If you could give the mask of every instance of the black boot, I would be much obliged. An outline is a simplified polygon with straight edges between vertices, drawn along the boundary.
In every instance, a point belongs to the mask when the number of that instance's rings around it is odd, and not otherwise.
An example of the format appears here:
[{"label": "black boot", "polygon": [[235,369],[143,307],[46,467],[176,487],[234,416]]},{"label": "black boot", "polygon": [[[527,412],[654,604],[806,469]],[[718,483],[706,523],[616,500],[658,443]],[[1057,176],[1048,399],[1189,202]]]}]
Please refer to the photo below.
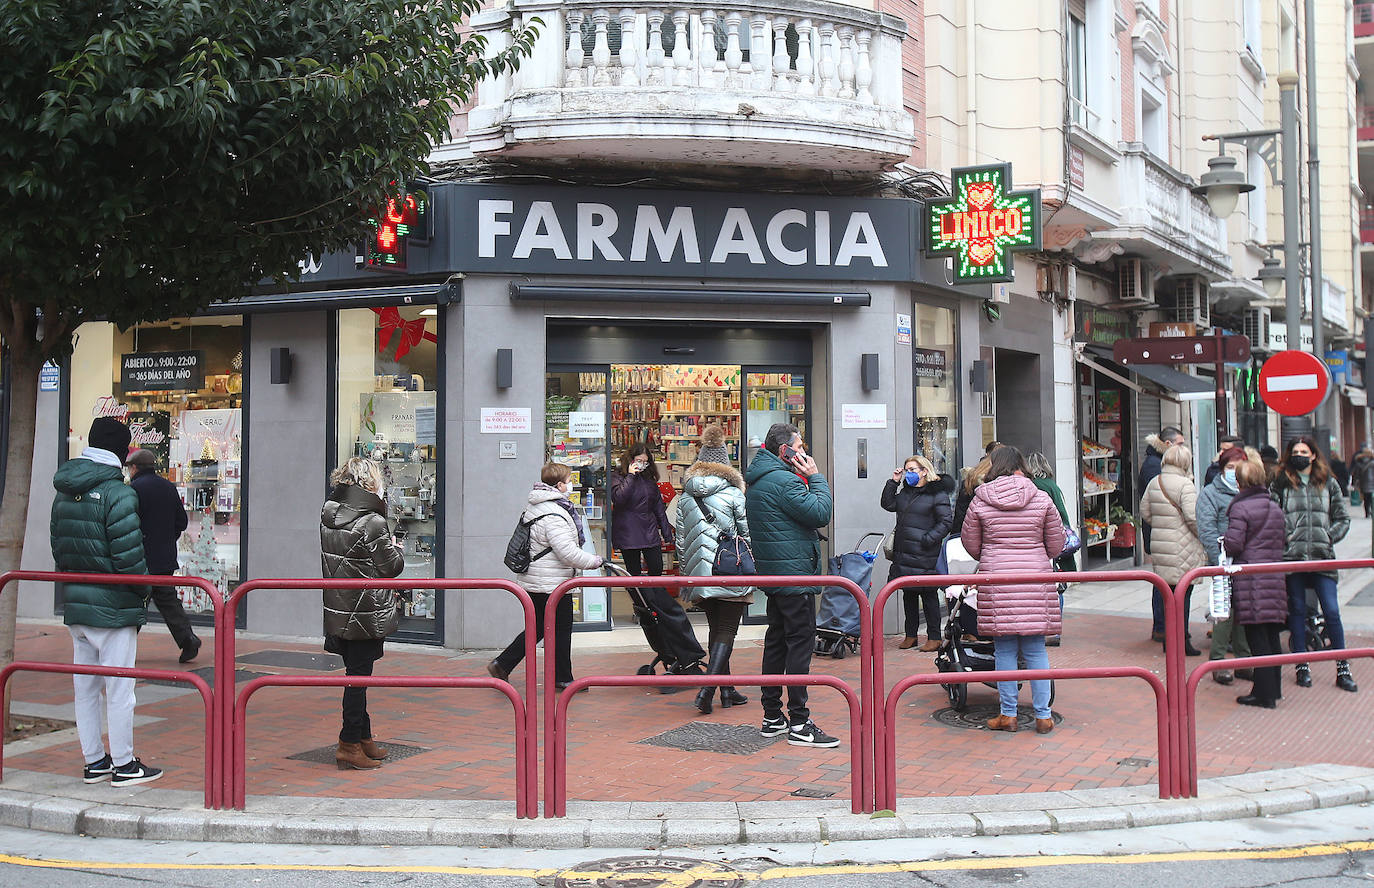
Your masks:
[{"label": "black boot", "polygon": [[1299,663],[1296,667],[1296,683],[1299,687],[1310,688],[1312,685],[1312,681],[1309,664],[1305,663]]},{"label": "black boot", "polygon": [[1342,660],[1337,662],[1337,667],[1336,686],[1341,689],[1352,693],[1357,692],[1358,688],[1352,677],[1348,661]]},{"label": "black boot", "polygon": [[[709,651],[709,657],[706,674],[713,675],[728,674],[728,662],[731,650],[729,645],[721,643],[711,644]],[[712,711],[711,702],[714,697],[716,688],[712,687],[704,687],[698,693],[696,699],[696,707],[703,713],[708,714]],[[722,694],[722,706],[731,705],[726,703]]]}]

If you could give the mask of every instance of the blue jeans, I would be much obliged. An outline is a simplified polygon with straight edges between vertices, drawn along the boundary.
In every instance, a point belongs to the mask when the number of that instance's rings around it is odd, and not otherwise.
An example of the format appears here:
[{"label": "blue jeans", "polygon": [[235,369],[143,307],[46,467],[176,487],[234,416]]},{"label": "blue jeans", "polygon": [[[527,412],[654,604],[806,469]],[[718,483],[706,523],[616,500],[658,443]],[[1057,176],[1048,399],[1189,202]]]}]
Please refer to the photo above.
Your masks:
[{"label": "blue jeans", "polygon": [[1337,594],[1337,581],[1333,578],[1319,573],[1297,573],[1286,575],[1288,601],[1288,626],[1291,633],[1290,646],[1293,652],[1306,651],[1306,587],[1311,584],[1315,589],[1321,610],[1326,620],[1326,626],[1334,649],[1345,649],[1345,644]]},{"label": "blue jeans", "polygon": [[[1026,669],[1049,669],[1049,659],[1043,634],[1032,636],[998,636],[994,638],[995,666],[997,670],[1018,670],[1018,652],[1024,660]],[[1051,717],[1050,703],[1051,685],[1050,680],[1034,680],[1030,682],[1032,703],[1035,717],[1042,719]],[[1006,716],[1017,716],[1018,683],[1013,681],[998,682],[1000,713]]]}]

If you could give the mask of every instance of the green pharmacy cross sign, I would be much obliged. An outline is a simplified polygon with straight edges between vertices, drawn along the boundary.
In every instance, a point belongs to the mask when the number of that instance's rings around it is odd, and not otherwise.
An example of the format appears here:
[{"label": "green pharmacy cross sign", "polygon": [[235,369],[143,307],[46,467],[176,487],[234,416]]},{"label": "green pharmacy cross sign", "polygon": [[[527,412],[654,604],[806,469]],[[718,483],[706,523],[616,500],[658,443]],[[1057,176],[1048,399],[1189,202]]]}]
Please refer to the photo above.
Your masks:
[{"label": "green pharmacy cross sign", "polygon": [[1041,249],[1041,209],[1039,188],[1013,192],[1010,163],[952,169],[952,195],[928,201],[926,207],[926,253],[930,256],[954,256],[954,284],[1008,282],[1013,280],[1012,256],[1013,252]]}]

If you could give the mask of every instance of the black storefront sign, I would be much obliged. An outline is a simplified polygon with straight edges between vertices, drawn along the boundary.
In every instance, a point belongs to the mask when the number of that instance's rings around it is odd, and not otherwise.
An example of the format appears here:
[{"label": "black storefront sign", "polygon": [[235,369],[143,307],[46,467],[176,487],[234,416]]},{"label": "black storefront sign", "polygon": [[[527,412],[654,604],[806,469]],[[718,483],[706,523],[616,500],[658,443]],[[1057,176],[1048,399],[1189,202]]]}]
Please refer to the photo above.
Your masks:
[{"label": "black storefront sign", "polygon": [[946,351],[937,349],[913,348],[914,374],[919,385],[922,380],[929,380],[938,385],[944,383],[947,366]]},{"label": "black storefront sign", "polygon": [[123,354],[121,361],[121,388],[123,393],[137,392],[198,390],[203,387],[205,371],[205,353],[201,350]]}]

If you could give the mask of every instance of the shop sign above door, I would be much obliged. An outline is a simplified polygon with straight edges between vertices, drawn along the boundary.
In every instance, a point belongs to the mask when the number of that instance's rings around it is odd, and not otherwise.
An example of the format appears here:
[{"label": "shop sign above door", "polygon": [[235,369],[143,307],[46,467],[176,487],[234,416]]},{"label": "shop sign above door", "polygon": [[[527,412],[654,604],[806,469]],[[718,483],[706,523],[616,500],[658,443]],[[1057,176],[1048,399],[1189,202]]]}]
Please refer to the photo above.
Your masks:
[{"label": "shop sign above door", "polygon": [[1012,191],[1011,164],[988,165],[952,169],[952,196],[930,200],[926,206],[926,255],[954,257],[953,280],[954,284],[975,284],[1013,281],[1014,277],[1012,262],[1014,252],[1041,249],[1041,209],[1039,189]]},{"label": "shop sign above door", "polygon": [[121,361],[121,392],[172,391],[199,390],[204,384],[205,353],[200,350],[123,354]]}]

